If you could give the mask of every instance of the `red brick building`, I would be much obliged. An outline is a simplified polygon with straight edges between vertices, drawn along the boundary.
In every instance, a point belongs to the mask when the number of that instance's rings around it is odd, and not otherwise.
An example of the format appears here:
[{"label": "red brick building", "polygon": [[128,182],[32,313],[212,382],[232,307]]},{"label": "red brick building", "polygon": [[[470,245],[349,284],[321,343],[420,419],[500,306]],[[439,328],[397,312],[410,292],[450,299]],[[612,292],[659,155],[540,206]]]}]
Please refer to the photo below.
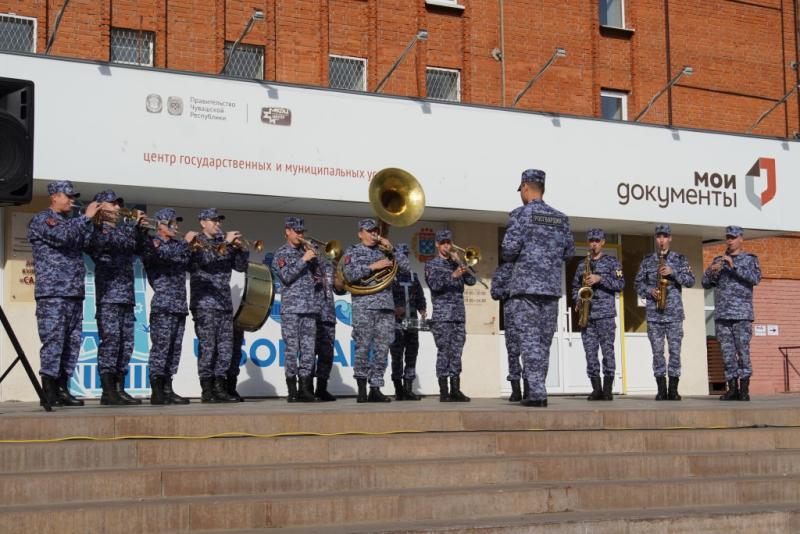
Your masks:
[{"label": "red brick building", "polygon": [[[355,88],[373,90],[420,29],[426,29],[429,37],[416,43],[383,88],[382,93],[421,97],[430,96],[435,75],[442,75],[451,89],[446,98],[469,104],[510,107],[529,81],[553,57],[557,46],[566,50],[519,100],[517,108],[584,116],[632,119],[687,65],[693,69],[691,76],[683,76],[655,102],[642,122],[745,134],[765,112],[776,106],[752,132],[761,135],[792,139],[800,133],[800,109],[797,92],[790,94],[800,81],[798,67],[798,1],[782,0],[334,0],[190,1],[72,0],[65,10],[49,54],[109,62],[130,47],[145,53],[127,61],[154,67],[217,74],[224,68],[227,48],[250,26],[238,49],[256,58],[255,75],[267,81],[326,86],[332,85],[333,58],[340,58],[364,71]],[[784,390],[783,362],[776,348],[780,345],[800,345],[800,329],[792,318],[800,292],[800,268],[795,260],[797,235],[749,241],[746,247],[760,256],[765,279],[756,291],[756,324],[778,324],[780,337],[754,337],[754,393]],[[63,3],[55,0],[0,1],[0,22],[28,24],[34,33],[31,51],[44,52]],[[720,247],[712,244],[706,251],[707,261]],[[800,376],[793,374],[793,389],[800,387]],[[736,221],[718,221],[720,227]]]}]

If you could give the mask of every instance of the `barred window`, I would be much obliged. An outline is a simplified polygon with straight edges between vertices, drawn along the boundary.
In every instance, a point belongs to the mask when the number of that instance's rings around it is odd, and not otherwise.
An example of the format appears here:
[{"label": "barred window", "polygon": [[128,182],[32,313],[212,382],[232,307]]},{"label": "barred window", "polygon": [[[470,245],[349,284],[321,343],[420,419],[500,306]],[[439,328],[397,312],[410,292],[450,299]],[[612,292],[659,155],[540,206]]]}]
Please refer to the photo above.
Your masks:
[{"label": "barred window", "polygon": [[329,86],[332,88],[353,90],[356,91],[366,91],[366,69],[367,63],[366,59],[342,56],[331,55],[329,58]]},{"label": "barred window", "polygon": [[241,78],[256,79],[264,79],[264,47],[262,46],[238,43],[233,56],[228,60],[233,45],[233,41],[225,41],[224,56],[227,63],[224,73],[229,76]]},{"label": "barred window", "polygon": [[0,14],[0,50],[6,50],[36,53],[36,43],[37,21],[35,18],[23,17],[10,14]]},{"label": "barred window", "polygon": [[426,75],[427,97],[433,99],[451,101],[457,102],[460,101],[460,71],[451,69],[434,68],[430,67],[426,69]]},{"label": "barred window", "polygon": [[112,28],[110,42],[110,62],[115,63],[122,64],[146,66],[154,66],[154,47],[155,35],[153,32],[137,30],[116,28]]}]

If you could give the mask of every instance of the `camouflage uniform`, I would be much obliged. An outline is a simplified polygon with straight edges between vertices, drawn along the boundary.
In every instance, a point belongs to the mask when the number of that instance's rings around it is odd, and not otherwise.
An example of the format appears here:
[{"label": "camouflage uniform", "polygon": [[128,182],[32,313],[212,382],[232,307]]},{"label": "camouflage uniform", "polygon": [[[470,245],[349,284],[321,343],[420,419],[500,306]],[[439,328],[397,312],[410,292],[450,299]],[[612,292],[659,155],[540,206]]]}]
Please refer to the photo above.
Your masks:
[{"label": "camouflage uniform", "polygon": [[505,340],[508,362],[508,370],[507,381],[512,382],[521,380],[522,368],[520,360],[520,344],[519,333],[515,327],[514,322],[516,315],[515,306],[519,300],[509,298],[509,283],[513,267],[513,263],[506,262],[501,264],[496,270],[492,279],[490,292],[492,299],[500,301],[503,307],[503,312],[505,332]]},{"label": "camouflage uniform", "polygon": [[[141,250],[146,234],[144,230],[136,225],[135,221],[125,219],[118,222],[115,227],[103,222],[88,243],[87,252],[95,264],[96,317],[100,339],[98,350],[98,365],[100,374],[110,374],[125,375],[133,352],[135,319],[134,310],[134,265],[135,257]],[[93,197],[96,202],[124,202],[112,190],[104,190]]]},{"label": "camouflage uniform", "polygon": [[[664,259],[665,263],[674,271],[667,279],[669,283],[666,307],[663,311],[657,309],[656,300],[650,292],[657,287],[659,256],[657,252],[646,256],[640,265],[635,280],[635,289],[640,298],[646,299],[646,315],[648,334],[653,354],[653,375],[658,378],[666,376],[678,378],[681,374],[681,362],[680,357],[684,315],[682,303],[682,287],[693,287],[695,279],[688,262],[683,255],[669,250]],[[666,336],[670,358],[668,368],[665,361],[664,350],[664,340]],[[657,225],[655,233],[670,233],[668,225]]]},{"label": "camouflage uniform", "polygon": [[[145,241],[142,253],[142,257],[148,280],[153,292],[150,308],[150,333],[151,345],[149,359],[149,372],[151,376],[160,376],[171,377],[178,372],[187,313],[186,275],[191,255],[190,248],[186,240],[167,238],[157,235]],[[155,213],[155,221],[167,222],[173,219],[181,220],[172,209],[167,208]]]},{"label": "camouflage uniform", "polygon": [[[93,232],[91,220],[84,215],[76,218],[69,218],[48,208],[34,216],[29,224],[27,236],[32,248],[35,278],[36,317],[41,344],[40,355],[40,375],[57,379],[61,376],[69,380],[77,363],[80,351],[83,310],[85,269],[82,250]],[[48,194],[64,193],[74,198],[78,196],[70,181],[61,181],[48,184]]]},{"label": "camouflage uniform", "polygon": [[[601,369],[598,359],[598,349],[602,349],[602,374],[606,377],[614,376],[616,367],[614,351],[616,306],[615,295],[624,289],[624,279],[621,265],[616,258],[606,255],[602,255],[596,260],[590,260],[591,273],[601,276],[601,280],[592,286],[593,294],[590,306],[589,319],[586,326],[581,333],[587,364],[587,375],[591,378],[600,376]],[[579,263],[572,282],[572,297],[577,303],[579,290],[583,285],[583,275],[586,258]]]},{"label": "camouflage uniform", "polygon": [[[460,376],[462,369],[462,352],[466,340],[465,319],[465,309],[463,295],[465,285],[474,286],[477,279],[468,271],[458,278],[451,276],[460,265],[454,261],[437,256],[425,263],[425,280],[431,291],[432,306],[431,329],[437,349],[436,374],[438,378]],[[436,243],[453,239],[449,230],[440,231],[436,235]]]},{"label": "camouflage uniform", "polygon": [[[394,339],[390,346],[390,350],[392,358],[392,380],[408,379],[413,381],[416,377],[415,369],[419,346],[419,332],[415,329],[402,329],[402,319],[415,317],[426,310],[427,304],[423,290],[418,277],[415,272],[398,274],[391,287],[393,296],[395,309],[404,309],[403,315],[399,316],[395,313],[395,324]],[[401,244],[396,247],[399,254],[408,255],[408,245]],[[404,365],[404,352],[405,354],[405,368]]]},{"label": "camouflage uniform", "polygon": [[281,330],[286,348],[285,373],[287,377],[307,377],[313,374],[315,362],[315,351],[316,329],[320,313],[320,294],[322,290],[322,278],[319,267],[319,262],[316,258],[307,263],[303,258],[305,251],[303,246],[296,247],[286,243],[276,251],[272,261],[272,269],[281,280]]},{"label": "camouflage uniform", "polygon": [[[557,326],[558,310],[558,301],[562,293],[562,274],[564,262],[574,256],[574,244],[568,217],[539,199],[535,199],[511,212],[502,245],[502,260],[513,264],[509,286],[510,298],[515,299],[514,324],[520,333],[520,349],[523,361],[523,375],[529,382],[529,397],[524,400],[545,404],[547,397],[545,382],[549,365],[550,346]],[[529,169],[523,172],[522,181],[544,184],[545,176],[543,171]]]},{"label": "camouflage uniform", "polygon": [[319,379],[328,380],[332,369],[334,353],[336,319],[335,302],[335,295],[343,295],[345,291],[337,291],[334,286],[335,273],[333,263],[326,261],[321,261],[318,266],[322,281],[322,291],[318,292],[320,303],[320,313],[316,328],[315,352],[317,356],[317,362],[315,376]]},{"label": "camouflage uniform", "polygon": [[[211,245],[192,252],[190,263],[190,307],[195,323],[195,332],[199,342],[198,373],[201,379],[216,378],[226,378],[231,362],[233,347],[232,302],[230,284],[232,270],[246,272],[250,252],[228,244],[222,253],[217,252],[217,247],[226,242],[223,233],[209,239],[202,231],[197,237],[198,243]],[[214,208],[207,208],[199,213],[199,220],[221,218]]]},{"label": "camouflage uniform", "polygon": [[[393,317],[394,303],[390,286],[382,290],[372,294],[352,296],[352,336],[356,346],[355,351],[354,378],[359,379],[367,379],[370,386],[374,388],[383,387],[389,347],[394,335],[394,322]],[[376,245],[370,246],[359,243],[348,248],[342,258],[345,281],[351,284],[372,274],[369,265],[388,256]],[[409,272],[408,257],[398,253],[395,257],[400,272]],[[360,229],[367,230],[378,227],[373,219],[366,219],[359,222]]]},{"label": "camouflage uniform", "polygon": [[[753,302],[753,287],[761,281],[761,271],[757,256],[742,251],[731,257],[733,261],[732,268],[723,260],[724,256],[716,256],[711,264],[723,261],[723,267],[715,274],[710,267],[705,271],[702,280],[702,286],[706,289],[714,288],[715,309],[714,313],[716,337],[720,344],[724,359],[726,381],[751,378],[752,372],[749,346],[752,335],[752,323],[754,319]],[[742,234],[741,228],[732,226],[727,228],[728,235],[738,236]]]}]

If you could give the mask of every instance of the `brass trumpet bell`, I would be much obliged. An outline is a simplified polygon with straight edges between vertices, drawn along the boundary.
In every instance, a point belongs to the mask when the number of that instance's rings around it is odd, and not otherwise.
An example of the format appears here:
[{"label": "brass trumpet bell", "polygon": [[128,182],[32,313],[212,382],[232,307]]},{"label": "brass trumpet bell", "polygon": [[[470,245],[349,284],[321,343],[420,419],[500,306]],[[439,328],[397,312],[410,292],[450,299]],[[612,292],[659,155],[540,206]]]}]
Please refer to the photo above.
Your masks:
[{"label": "brass trumpet bell", "polygon": [[479,263],[482,257],[481,252],[479,247],[475,246],[460,247],[460,246],[453,244],[452,248],[463,255],[464,261],[468,266],[473,267],[478,263]]},{"label": "brass trumpet bell", "polygon": [[334,239],[327,242],[322,241],[309,236],[303,238],[304,245],[314,248],[318,254],[320,249],[322,250],[322,254],[330,261],[337,262],[343,253],[343,249],[340,241]]},{"label": "brass trumpet bell", "polygon": [[403,227],[410,226],[420,219],[424,211],[425,203],[425,194],[420,184],[412,174],[402,169],[396,168],[386,168],[376,173],[369,184],[369,200],[373,210],[378,218],[391,226]]}]

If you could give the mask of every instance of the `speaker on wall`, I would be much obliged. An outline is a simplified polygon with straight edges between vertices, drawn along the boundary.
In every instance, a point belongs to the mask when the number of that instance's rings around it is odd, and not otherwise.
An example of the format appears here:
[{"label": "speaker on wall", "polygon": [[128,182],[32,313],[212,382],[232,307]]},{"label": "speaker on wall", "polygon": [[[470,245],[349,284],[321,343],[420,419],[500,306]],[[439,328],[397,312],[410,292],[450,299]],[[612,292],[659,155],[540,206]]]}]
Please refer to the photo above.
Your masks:
[{"label": "speaker on wall", "polygon": [[31,202],[33,186],[34,110],[34,85],[32,81],[0,77],[0,206],[19,205]]}]

